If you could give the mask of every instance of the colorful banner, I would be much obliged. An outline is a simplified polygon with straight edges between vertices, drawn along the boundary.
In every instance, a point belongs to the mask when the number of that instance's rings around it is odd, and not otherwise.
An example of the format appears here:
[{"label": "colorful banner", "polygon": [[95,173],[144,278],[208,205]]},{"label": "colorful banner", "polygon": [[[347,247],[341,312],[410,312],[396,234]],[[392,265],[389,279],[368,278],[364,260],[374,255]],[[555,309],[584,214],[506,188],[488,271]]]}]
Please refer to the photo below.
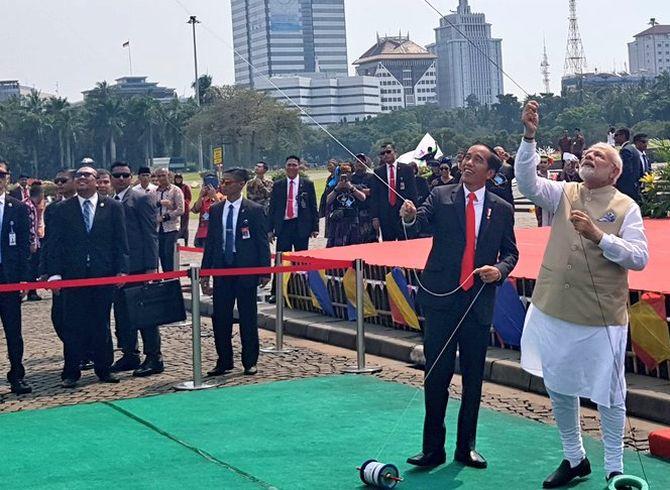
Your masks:
[{"label": "colorful banner", "polygon": [[399,324],[408,326],[416,330],[420,330],[419,320],[415,310],[413,299],[410,294],[407,282],[400,268],[395,267],[385,277],[387,289],[387,294],[393,321]]},{"label": "colorful banner", "polygon": [[[355,321],[357,316],[356,303],[356,273],[352,268],[348,268],[343,278],[343,284],[345,293],[347,300],[347,309],[348,319],[351,321]],[[377,315],[377,311],[370,296],[364,286],[363,314],[364,318],[373,317]]]},{"label": "colorful banner", "polygon": [[[283,273],[282,278],[282,295],[288,308],[293,308],[289,298],[288,290],[288,286],[292,272]],[[290,261],[286,260],[282,260],[282,266],[289,266],[293,264]]]},{"label": "colorful banner", "polygon": [[321,309],[326,315],[335,316],[333,305],[330,299],[327,287],[327,280],[324,271],[310,271],[307,273],[309,286],[310,286],[310,297],[311,295],[313,305],[317,308]]},{"label": "colorful banner", "polygon": [[523,304],[520,299],[516,288],[514,279],[507,279],[497,290],[493,319],[494,328],[502,343],[513,346],[520,346],[520,342],[525,318],[526,311]]},{"label": "colorful banner", "polygon": [[632,348],[637,357],[642,361],[649,370],[656,369],[661,362],[670,359],[670,333],[666,319],[667,315],[664,295],[653,293],[644,293],[639,302],[630,307],[630,328]]}]

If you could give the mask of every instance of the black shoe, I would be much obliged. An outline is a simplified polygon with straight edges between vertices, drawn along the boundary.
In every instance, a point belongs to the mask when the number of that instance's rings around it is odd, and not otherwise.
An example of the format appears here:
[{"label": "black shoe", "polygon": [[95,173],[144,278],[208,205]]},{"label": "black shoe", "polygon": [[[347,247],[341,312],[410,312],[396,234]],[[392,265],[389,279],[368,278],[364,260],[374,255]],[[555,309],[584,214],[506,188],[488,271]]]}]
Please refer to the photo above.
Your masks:
[{"label": "black shoe", "polygon": [[454,460],[466,466],[479,469],[483,469],[487,467],[487,462],[483,456],[474,450],[471,450],[467,452],[462,452],[456,451],[454,455]]},{"label": "black shoe", "polygon": [[150,376],[154,374],[161,374],[164,370],[164,364],[161,357],[155,357],[153,358],[147,357],[143,363],[139,367],[133,371],[132,375],[135,377],[145,377]]},{"label": "black shoe", "polygon": [[442,451],[438,451],[426,453],[422,452],[414,456],[407,459],[407,463],[420,467],[432,467],[441,465],[446,462],[446,454],[444,450]]},{"label": "black shoe", "polygon": [[564,459],[556,470],[550,475],[547,478],[543,483],[543,488],[556,488],[564,486],[575,478],[584,477],[591,473],[590,461],[585,457],[576,467],[571,468],[569,461]]},{"label": "black shoe", "polygon": [[86,359],[87,360],[82,360],[80,363],[80,368],[82,371],[86,370],[90,370],[94,368],[94,364],[93,361]]},{"label": "black shoe", "polygon": [[130,371],[138,369],[140,366],[140,361],[139,356],[124,355],[116,361],[110,368],[111,372],[115,372]]},{"label": "black shoe", "polygon": [[27,394],[32,392],[32,387],[23,380],[18,380],[10,383],[10,388],[11,392],[18,395]]},{"label": "black shoe", "polygon": [[214,369],[207,372],[207,376],[210,377],[219,376],[233,370],[233,366],[226,367],[218,365],[214,368]]},{"label": "black shoe", "polygon": [[64,388],[69,388],[67,389],[74,388],[78,382],[74,379],[70,378],[66,378],[62,380],[61,385]]},{"label": "black shoe", "polygon": [[99,376],[99,380],[102,384],[103,383],[115,384],[120,382],[119,378],[111,374],[106,374],[104,375]]},{"label": "black shoe", "polygon": [[28,293],[27,297],[27,301],[39,301],[43,299],[34,291],[32,291]]},{"label": "black shoe", "polygon": [[274,295],[270,295],[267,299],[267,303],[271,304],[275,304],[276,302],[276,296]]},{"label": "black shoe", "polygon": [[623,474],[622,472],[618,471],[613,471],[607,475],[606,480],[608,483],[614,478],[617,476],[622,476]]},{"label": "black shoe", "polygon": [[252,366],[248,368],[245,368],[244,370],[244,374],[247,375],[253,375],[257,374],[257,368],[256,366]]}]

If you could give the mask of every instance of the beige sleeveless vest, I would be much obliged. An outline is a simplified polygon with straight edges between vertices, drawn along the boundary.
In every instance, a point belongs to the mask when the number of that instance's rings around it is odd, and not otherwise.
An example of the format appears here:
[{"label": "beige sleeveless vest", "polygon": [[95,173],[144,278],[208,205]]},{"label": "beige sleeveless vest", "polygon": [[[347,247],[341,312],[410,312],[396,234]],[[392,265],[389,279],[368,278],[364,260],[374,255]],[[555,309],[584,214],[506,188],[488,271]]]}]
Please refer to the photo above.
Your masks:
[{"label": "beige sleeveless vest", "polygon": [[586,213],[604,233],[619,236],[624,217],[633,200],[611,186],[590,190],[581,183],[566,183],[560,203],[553,220],[550,236],[532,298],[533,304],[546,314],[568,322],[589,326],[623,325],[628,324],[627,304],[629,292],[627,270],[605,258],[601,249],[591,241],[580,237],[568,219],[572,210],[580,210]]}]

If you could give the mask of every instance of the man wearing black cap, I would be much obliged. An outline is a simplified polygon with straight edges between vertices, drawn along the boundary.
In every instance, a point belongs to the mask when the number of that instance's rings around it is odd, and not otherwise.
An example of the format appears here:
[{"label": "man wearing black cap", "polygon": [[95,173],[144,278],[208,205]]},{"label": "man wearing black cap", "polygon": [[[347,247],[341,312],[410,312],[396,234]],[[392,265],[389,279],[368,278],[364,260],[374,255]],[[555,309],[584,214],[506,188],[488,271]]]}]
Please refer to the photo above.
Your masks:
[{"label": "man wearing black cap", "polygon": [[138,170],[138,177],[139,183],[133,187],[134,190],[143,192],[148,193],[153,192],[157,189],[157,185],[151,183],[151,169],[148,167],[140,167]]},{"label": "man wearing black cap", "polygon": [[24,201],[29,199],[29,187],[28,182],[29,176],[25,174],[21,174],[19,177],[18,184],[13,190],[9,192],[10,196],[20,201]]},{"label": "man wearing black cap", "polygon": [[[215,268],[266,267],[270,266],[270,250],[263,207],[241,196],[242,191],[249,178],[247,170],[240,168],[231,168],[222,175],[221,188],[227,199],[210,207],[210,222],[201,267],[205,269]],[[263,286],[269,282],[271,275],[242,275],[215,277],[212,289],[210,277],[204,276],[200,279],[204,294],[213,294],[213,313],[212,318],[215,342],[218,358],[215,368],[208,372],[208,376],[219,376],[233,369],[232,335],[233,309],[236,301],[239,314],[240,337],[242,344],[242,361],[245,375],[255,375],[259,351],[256,291],[259,284]]]}]

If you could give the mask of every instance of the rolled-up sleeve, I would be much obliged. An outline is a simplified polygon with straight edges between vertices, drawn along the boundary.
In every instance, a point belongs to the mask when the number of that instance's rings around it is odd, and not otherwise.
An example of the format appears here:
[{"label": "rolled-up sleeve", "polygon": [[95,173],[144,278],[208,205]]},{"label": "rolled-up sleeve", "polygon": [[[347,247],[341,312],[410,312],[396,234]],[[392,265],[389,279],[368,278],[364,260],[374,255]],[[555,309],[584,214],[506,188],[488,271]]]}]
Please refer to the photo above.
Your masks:
[{"label": "rolled-up sleeve", "polygon": [[617,264],[626,269],[635,270],[640,270],[644,269],[648,262],[649,256],[648,245],[643,222],[639,206],[633,203],[627,211],[622,224],[620,237],[612,234],[604,234],[599,244],[605,258]]},{"label": "rolled-up sleeve", "polygon": [[557,182],[537,176],[537,168],[540,158],[536,151],[536,143],[532,142],[522,141],[515,158],[515,165],[514,170],[519,192],[529,199],[535,204],[552,212],[556,212],[562,196],[564,182]]}]

